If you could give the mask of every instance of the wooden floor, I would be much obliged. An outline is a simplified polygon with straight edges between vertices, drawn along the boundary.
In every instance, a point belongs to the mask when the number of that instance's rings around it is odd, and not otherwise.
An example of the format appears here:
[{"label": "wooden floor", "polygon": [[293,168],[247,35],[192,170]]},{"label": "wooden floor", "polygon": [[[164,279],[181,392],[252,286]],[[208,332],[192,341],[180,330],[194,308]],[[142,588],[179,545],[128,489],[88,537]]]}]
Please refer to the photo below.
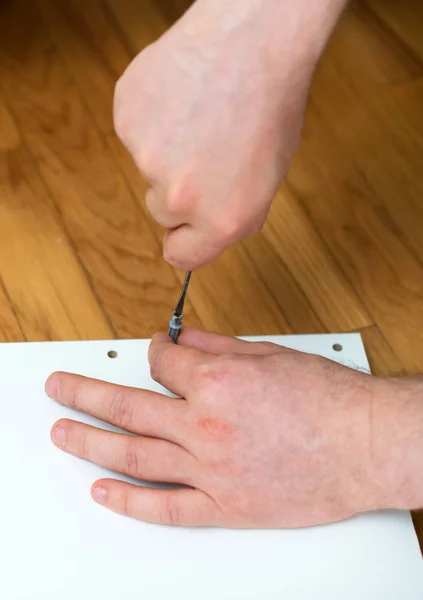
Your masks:
[{"label": "wooden floor", "polygon": [[[190,288],[186,324],[229,334],[258,334],[362,331],[374,373],[382,375],[423,373],[423,35],[423,3],[419,0],[369,0],[353,4],[342,20],[320,64],[311,93],[302,144],[286,183],[282,188],[262,234],[236,245],[216,262],[195,274]],[[143,201],[146,187],[113,132],[111,105],[115,81],[135,54],[167,28],[189,4],[187,0],[0,0],[0,337],[2,341],[146,337],[165,328],[184,277],[165,263],[161,255],[162,232],[147,214]],[[423,542],[423,523],[416,516],[416,524]]]}]

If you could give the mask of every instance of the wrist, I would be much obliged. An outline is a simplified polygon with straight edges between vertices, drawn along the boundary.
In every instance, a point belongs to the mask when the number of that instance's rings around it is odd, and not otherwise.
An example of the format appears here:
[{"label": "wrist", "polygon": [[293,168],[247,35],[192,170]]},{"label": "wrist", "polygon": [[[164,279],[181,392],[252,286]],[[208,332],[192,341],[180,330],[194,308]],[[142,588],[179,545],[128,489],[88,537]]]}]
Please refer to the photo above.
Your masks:
[{"label": "wrist", "polygon": [[183,19],[185,30],[206,40],[210,36],[222,35],[230,36],[243,35],[248,28],[250,47],[259,52],[265,51],[276,65],[286,61],[287,57],[309,63],[313,68],[325,46],[348,0],[298,0],[294,4],[289,0],[281,0],[277,2],[270,0],[245,0],[241,2],[233,2],[233,0],[197,0],[186,13],[187,19]]},{"label": "wrist", "polygon": [[[386,509],[398,509],[411,510],[423,507],[423,379],[418,378],[380,380],[379,387],[383,395],[379,409],[373,413],[372,437],[374,445],[373,466],[375,470],[374,480],[380,483],[379,487],[380,495],[377,508]],[[378,422],[374,421],[378,414]]]}]

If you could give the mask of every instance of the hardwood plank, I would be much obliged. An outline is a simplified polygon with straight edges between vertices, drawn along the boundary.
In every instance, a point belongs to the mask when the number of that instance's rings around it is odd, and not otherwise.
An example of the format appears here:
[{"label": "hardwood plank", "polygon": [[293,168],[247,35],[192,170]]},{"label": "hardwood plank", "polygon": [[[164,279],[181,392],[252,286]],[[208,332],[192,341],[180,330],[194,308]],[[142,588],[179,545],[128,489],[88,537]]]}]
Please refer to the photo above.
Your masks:
[{"label": "hardwood plank", "polygon": [[194,2],[194,0],[155,0],[155,4],[156,10],[160,12],[166,19],[171,25],[173,23],[183,15]]},{"label": "hardwood plank", "polygon": [[[325,130],[330,130],[348,158],[341,167],[348,177],[353,177],[357,186],[365,188],[369,200],[390,228],[395,228],[406,244],[410,244],[423,262],[423,239],[419,226],[423,218],[421,164],[420,158],[423,145],[423,122],[421,109],[423,89],[423,65],[413,60],[391,34],[386,33],[366,9],[355,10],[355,31],[361,32],[360,52],[353,52],[353,46],[346,44],[345,27],[340,24],[340,35],[335,37],[322,61],[313,85],[310,105],[315,113],[319,112],[319,119],[308,119],[303,138],[315,134],[319,123],[325,123]],[[368,65],[376,62],[370,57],[378,55],[379,71],[383,74],[384,64],[390,71],[378,79],[376,72],[371,79],[368,75]],[[403,65],[402,76],[399,67],[394,67],[393,57]],[[350,67],[347,56],[354,56],[355,69]],[[378,37],[380,44],[376,53],[374,45],[374,37]],[[358,165],[357,154],[358,148],[364,155]],[[373,28],[365,27],[370,22]],[[342,60],[348,64],[342,66]],[[390,77],[389,72],[396,76]]]},{"label": "hardwood plank", "polygon": [[192,299],[206,329],[213,330],[229,335],[249,335],[282,334],[292,332],[280,307],[261,280],[261,275],[240,243],[238,243],[211,264],[195,273],[195,285],[190,291]]},{"label": "hardwood plank", "polygon": [[[63,0],[59,2],[52,0],[36,0],[46,22],[52,37],[63,56],[96,123],[103,132],[111,133],[113,129],[112,109],[114,88],[117,80],[131,61],[135,53],[162,33],[181,15],[190,3],[185,0],[162,0],[154,3],[136,2],[129,3],[112,1],[108,4],[102,0],[93,0],[87,3],[75,0]],[[140,26],[143,33],[137,33],[135,50],[131,49],[129,41],[131,34],[127,27]]]},{"label": "hardwood plank", "polygon": [[[423,148],[423,121],[422,114],[423,92],[423,80],[410,83],[406,83],[369,95],[366,104],[366,110],[358,110],[351,118],[351,135],[347,138],[351,149],[362,146],[367,155],[360,178],[368,189],[372,204],[387,227],[395,231],[404,244],[410,246],[423,264],[423,237],[421,233],[421,224],[423,220],[423,205],[421,201],[423,194],[423,185],[421,155]],[[359,124],[354,132],[352,128]]]},{"label": "hardwood plank", "polygon": [[119,32],[110,18],[110,14],[102,0],[91,0],[87,2],[72,0],[37,0],[54,42],[60,50],[85,101],[91,108],[93,117],[100,129],[107,132],[113,132],[112,105],[113,93],[116,82],[131,60],[131,56],[128,52],[119,36]]},{"label": "hardwood plank", "polygon": [[[290,331],[280,306],[259,282],[261,276],[242,244],[238,244],[210,265],[196,272],[190,285],[189,296],[204,328],[233,335],[269,333],[282,333]],[[152,219],[147,210],[144,202],[147,185],[142,179],[131,157],[115,136],[108,136],[107,141],[138,202],[146,222],[148,222],[157,239],[162,239],[163,231]],[[181,284],[184,276],[183,272],[175,271]],[[187,317],[186,322],[191,325],[191,319]]]},{"label": "hardwood plank", "polygon": [[20,136],[13,118],[2,97],[0,95],[0,151],[16,148],[21,142]]},{"label": "hardwood plank", "polygon": [[365,348],[369,361],[372,373],[377,376],[386,377],[393,377],[406,375],[400,361],[391,347],[381,333],[377,326],[372,326],[359,331],[362,337]]},{"label": "hardwood plank", "polygon": [[366,0],[367,4],[371,9],[390,30],[395,33],[400,40],[423,62],[423,38],[422,34],[423,12],[423,5],[421,0]]},{"label": "hardwood plank", "polygon": [[0,282],[0,342],[20,342],[25,340],[24,336],[17,318],[13,311],[11,304],[1,281]]},{"label": "hardwood plank", "polygon": [[[322,333],[327,330],[315,312],[310,302],[307,298],[298,280],[298,271],[291,272],[286,263],[284,257],[271,246],[263,234],[260,234],[244,240],[242,244],[248,254],[250,259],[259,273],[268,294],[272,295],[286,319],[291,331],[295,333]],[[338,329],[334,320],[334,330]]]},{"label": "hardwood plank", "polygon": [[269,218],[263,229],[263,235],[281,261],[285,262],[291,273],[295,273],[297,281],[317,316],[329,331],[345,331],[358,329],[372,324],[372,319],[341,270],[337,263],[320,238],[309,218],[288,188],[284,186],[279,192],[270,212]]},{"label": "hardwood plank", "polygon": [[[423,259],[423,239],[420,232],[419,224],[423,218],[423,208],[420,200],[423,192],[420,155],[423,144],[423,123],[421,116],[423,63],[414,59],[394,37],[382,27],[379,22],[365,6],[358,4],[346,14],[324,56],[312,87],[311,102],[314,112],[319,112],[320,120],[308,119],[304,135],[316,135],[315,128],[325,121],[325,127],[330,130],[350,160],[341,167],[357,180],[357,185],[365,186],[369,199],[387,222],[391,219],[390,228],[396,226],[399,235]],[[348,42],[348,28],[361,35],[355,45]],[[364,154],[359,166],[356,162],[357,148]],[[348,57],[353,57],[352,65]]]},{"label": "hardwood plank", "polygon": [[[25,336],[29,340],[53,340],[98,339],[113,337],[113,332],[70,245],[46,194],[43,185],[25,148],[21,147],[3,154],[0,161],[0,235],[3,250],[0,254],[0,276],[8,293]],[[10,312],[6,319],[13,328],[9,336],[18,335]]]},{"label": "hardwood plank", "polygon": [[[54,198],[70,236],[119,337],[150,337],[152,333],[167,326],[169,314],[181,289],[170,267],[162,260],[160,248],[129,191],[106,144],[97,131],[60,57],[52,45],[38,12],[21,0],[10,4],[7,29],[16,32],[13,36],[3,33],[4,25],[0,24],[1,53],[0,70],[5,93],[13,100],[17,118],[29,147]],[[191,321],[197,323],[195,315],[191,314]]]},{"label": "hardwood plank", "polygon": [[[307,209],[361,298],[404,366],[410,373],[422,372],[423,366],[420,349],[423,341],[423,269],[421,264],[389,224],[381,217],[383,208],[378,212],[372,204],[371,192],[365,187],[360,169],[365,167],[364,151],[356,145],[356,170],[351,164],[350,157],[324,124],[318,130],[318,138],[310,137],[298,156],[289,178],[290,184]],[[321,117],[320,111],[315,113],[311,105],[308,118],[316,123]],[[386,177],[391,176],[381,165]]]},{"label": "hardwood plank", "polygon": [[373,85],[384,86],[389,83],[393,84],[416,79],[422,76],[423,72],[422,63],[410,54],[401,42],[392,36],[362,1],[357,1],[351,3],[341,19],[325,51],[322,61],[326,67],[330,63],[332,70],[337,73],[341,80],[348,78],[349,86],[362,91]]},{"label": "hardwood plank", "polygon": [[166,13],[157,11],[156,0],[143,0],[141,4],[132,0],[105,0],[106,4],[109,8],[127,41],[133,55],[137,54],[146,46],[153,42],[166,31],[171,23]]}]

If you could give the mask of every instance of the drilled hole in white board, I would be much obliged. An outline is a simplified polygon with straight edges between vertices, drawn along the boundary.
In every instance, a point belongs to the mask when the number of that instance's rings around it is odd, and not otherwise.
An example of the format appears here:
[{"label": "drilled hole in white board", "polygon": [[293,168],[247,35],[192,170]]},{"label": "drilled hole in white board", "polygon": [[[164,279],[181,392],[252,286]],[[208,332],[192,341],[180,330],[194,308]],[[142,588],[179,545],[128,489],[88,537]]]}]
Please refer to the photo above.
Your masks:
[{"label": "drilled hole in white board", "polygon": [[112,350],[111,350],[107,352],[107,355],[108,357],[113,359],[117,357],[117,355],[118,355],[116,351]]},{"label": "drilled hole in white board", "polygon": [[337,343],[333,345],[333,350],[337,351],[338,352],[342,351],[343,349],[342,345]]}]

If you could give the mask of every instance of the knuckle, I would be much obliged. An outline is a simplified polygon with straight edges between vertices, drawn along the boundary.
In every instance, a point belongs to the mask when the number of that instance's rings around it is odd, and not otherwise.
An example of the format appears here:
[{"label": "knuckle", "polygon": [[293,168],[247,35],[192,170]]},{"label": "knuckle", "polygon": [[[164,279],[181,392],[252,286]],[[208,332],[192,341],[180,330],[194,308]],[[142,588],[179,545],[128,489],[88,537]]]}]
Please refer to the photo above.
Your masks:
[{"label": "knuckle", "polygon": [[161,505],[160,514],[160,523],[168,525],[181,525],[181,512],[179,503],[177,498],[173,493],[168,493],[164,495]]},{"label": "knuckle", "polygon": [[182,195],[178,192],[172,191],[166,195],[165,200],[165,206],[169,214],[177,216],[183,213],[185,208],[186,202]]},{"label": "knuckle", "polygon": [[121,502],[121,510],[122,514],[126,516],[130,516],[131,514],[131,505],[129,493],[126,491],[122,493]]},{"label": "knuckle", "polygon": [[[186,255],[186,251],[180,249],[180,243],[175,244],[172,236],[165,238],[163,250],[163,256],[166,261],[167,262],[174,267],[186,271],[193,270],[199,266],[196,261],[197,257],[192,255],[192,250],[189,256]],[[178,241],[180,242],[180,237]]]},{"label": "knuckle", "polygon": [[233,361],[231,357],[221,356],[219,359],[212,363],[201,364],[196,367],[193,373],[193,382],[196,387],[202,389],[215,386],[220,384],[224,385],[233,372]]},{"label": "knuckle", "polygon": [[199,390],[203,390],[209,386],[214,380],[213,373],[213,368],[211,364],[204,364],[196,366],[193,372],[192,377],[192,381],[193,387]]},{"label": "knuckle", "polygon": [[114,424],[123,429],[127,429],[131,427],[133,420],[133,404],[126,392],[118,391],[111,401],[110,408],[110,419]]},{"label": "knuckle", "polygon": [[123,143],[128,139],[129,130],[129,126],[127,126],[127,122],[125,116],[121,110],[116,110],[114,113],[114,128],[117,135]]},{"label": "knuckle", "polygon": [[80,388],[76,387],[74,390],[70,391],[68,398],[67,396],[67,401],[66,403],[68,407],[72,409],[77,410],[80,401],[81,393]]},{"label": "knuckle", "polygon": [[170,348],[166,347],[160,349],[153,357],[150,363],[150,372],[151,378],[155,381],[159,382],[162,373],[166,371],[167,368],[171,366],[171,357],[169,352]]},{"label": "knuckle", "polygon": [[132,136],[130,120],[124,110],[120,109],[114,112],[114,128],[116,133],[118,137],[130,152],[132,152],[131,139]]},{"label": "knuckle", "polygon": [[113,106],[113,117],[114,127],[117,134],[119,138],[123,140],[127,138],[127,134],[129,130],[128,123],[126,116],[126,111],[124,107],[122,89],[122,84],[120,79],[116,84],[114,93]]},{"label": "knuckle", "polygon": [[166,207],[169,213],[175,215],[187,214],[192,211],[193,207],[198,203],[198,195],[193,188],[193,186],[188,182],[186,178],[181,177],[178,182],[170,187],[166,195],[165,202]]},{"label": "knuckle", "polygon": [[147,135],[143,140],[143,144],[135,150],[134,157],[135,161],[139,169],[147,179],[153,180],[159,178],[160,164],[160,154],[152,144],[148,142]]},{"label": "knuckle", "polygon": [[[77,445],[77,454],[81,457],[87,459],[89,458],[89,450],[86,432],[82,431],[81,431],[78,436]],[[68,435],[70,439],[72,434],[70,426],[68,427]]]},{"label": "knuckle", "polygon": [[122,97],[122,90],[125,79],[123,74],[121,77],[119,77],[115,84],[113,97],[114,105],[119,105],[120,102]]},{"label": "knuckle", "polygon": [[139,450],[136,437],[134,440],[130,439],[127,441],[127,445],[125,455],[125,466],[124,464],[125,472],[130,476],[136,478],[139,476],[139,461],[138,452]]},{"label": "knuckle", "polygon": [[213,232],[216,238],[220,239],[226,243],[230,243],[236,240],[243,228],[243,224],[240,218],[232,216],[232,217],[221,218],[214,224],[213,228]]}]

